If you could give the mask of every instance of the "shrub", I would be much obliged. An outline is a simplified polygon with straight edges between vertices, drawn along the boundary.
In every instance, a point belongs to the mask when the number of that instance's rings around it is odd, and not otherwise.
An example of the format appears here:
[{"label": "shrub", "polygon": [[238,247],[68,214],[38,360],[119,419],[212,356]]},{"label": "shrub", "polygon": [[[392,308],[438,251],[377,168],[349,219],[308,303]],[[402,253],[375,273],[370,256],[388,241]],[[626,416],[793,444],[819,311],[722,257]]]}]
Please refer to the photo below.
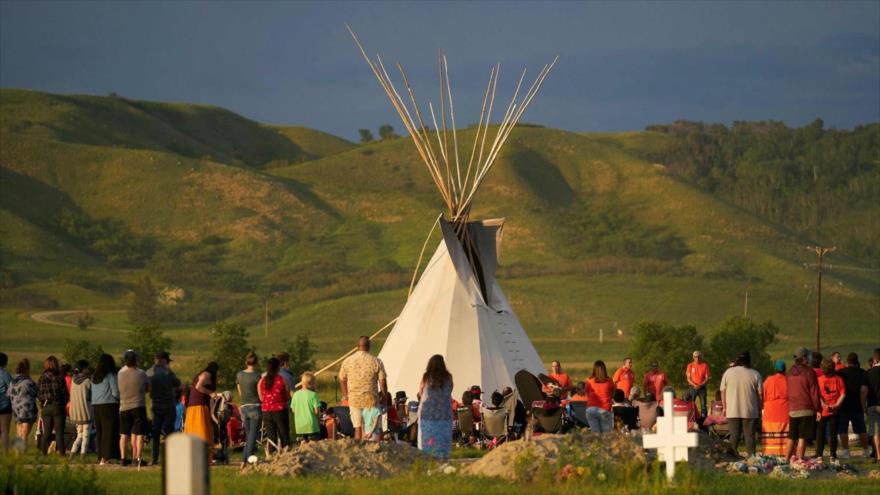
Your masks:
[{"label": "shrub", "polygon": [[82,359],[88,361],[92,367],[96,366],[101,355],[105,353],[101,345],[85,339],[76,340],[72,339],[67,339],[64,344],[63,355],[66,362],[73,364]]},{"label": "shrub", "polygon": [[55,465],[25,465],[23,461],[10,455],[2,455],[0,459],[0,486],[5,487],[3,493],[59,495],[108,495],[106,488],[99,484],[95,470],[91,468],[70,468],[67,464]]},{"label": "shrub", "polygon": [[652,321],[642,321],[636,325],[634,329],[635,335],[630,352],[636,366],[637,376],[642,376],[647,370],[652,361],[659,362],[661,370],[666,373],[669,383],[676,387],[686,387],[685,368],[691,359],[692,351],[703,348],[703,339],[694,326],[688,325],[677,327],[668,323]]},{"label": "shrub", "polygon": [[707,358],[712,372],[711,383],[718,385],[720,381],[723,371],[727,369],[729,362],[734,360],[740,353],[746,351],[750,352],[753,368],[760,372],[762,376],[766,377],[773,373],[773,366],[770,356],[766,350],[768,346],[776,342],[776,336],[780,330],[770,321],[757,323],[748,318],[735,316],[727,319],[718,325],[708,347]]},{"label": "shrub", "polygon": [[163,335],[163,332],[154,326],[146,326],[144,327],[136,327],[131,333],[127,342],[128,348],[135,350],[139,356],[138,363],[141,368],[147,368],[152,365],[153,359],[157,352],[170,350],[173,345],[173,340]]},{"label": "shrub", "polygon": [[243,367],[245,356],[254,349],[249,346],[248,340],[249,334],[247,328],[235,322],[226,321],[217,323],[211,331],[212,347],[209,361],[215,361],[219,366],[217,391],[221,390],[221,387],[231,389],[235,382],[235,374]]}]

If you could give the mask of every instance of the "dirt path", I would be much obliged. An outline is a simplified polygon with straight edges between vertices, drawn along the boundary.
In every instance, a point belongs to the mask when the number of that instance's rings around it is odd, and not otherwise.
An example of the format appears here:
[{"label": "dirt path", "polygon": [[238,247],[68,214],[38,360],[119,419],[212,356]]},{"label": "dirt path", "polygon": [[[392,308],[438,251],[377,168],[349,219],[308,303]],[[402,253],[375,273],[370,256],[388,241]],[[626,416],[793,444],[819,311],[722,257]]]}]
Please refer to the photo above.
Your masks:
[{"label": "dirt path", "polygon": [[[72,314],[77,314],[86,312],[92,315],[100,314],[119,313],[125,312],[125,310],[62,310],[58,311],[43,311],[29,314],[30,319],[38,322],[56,326],[79,328],[76,324],[55,320],[53,317]],[[118,333],[129,333],[128,330],[119,329],[97,326],[89,326],[88,330],[95,330]]]}]

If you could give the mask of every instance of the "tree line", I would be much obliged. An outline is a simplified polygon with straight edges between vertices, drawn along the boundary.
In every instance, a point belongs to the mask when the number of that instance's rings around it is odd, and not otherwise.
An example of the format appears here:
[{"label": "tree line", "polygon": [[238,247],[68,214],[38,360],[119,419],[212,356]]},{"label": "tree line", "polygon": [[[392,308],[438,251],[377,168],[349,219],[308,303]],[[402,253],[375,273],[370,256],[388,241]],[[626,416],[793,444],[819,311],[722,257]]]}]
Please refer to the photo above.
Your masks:
[{"label": "tree line", "polygon": [[820,118],[805,127],[792,128],[779,121],[735,122],[730,126],[684,121],[646,127],[650,131],[660,132],[672,138],[666,145],[640,150],[645,158],[666,165],[669,171],[704,190],[717,195],[761,217],[783,225],[815,240],[839,246],[843,252],[876,267],[880,265],[880,138],[880,124],[861,125],[851,130],[827,129]]}]

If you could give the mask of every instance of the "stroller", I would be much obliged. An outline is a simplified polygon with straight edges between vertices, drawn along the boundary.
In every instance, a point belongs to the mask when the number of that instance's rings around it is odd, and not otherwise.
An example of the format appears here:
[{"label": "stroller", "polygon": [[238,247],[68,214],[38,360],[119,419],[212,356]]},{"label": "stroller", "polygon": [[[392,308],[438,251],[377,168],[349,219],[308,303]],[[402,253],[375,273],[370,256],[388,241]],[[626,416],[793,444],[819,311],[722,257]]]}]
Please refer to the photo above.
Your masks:
[{"label": "stroller", "polygon": [[214,446],[215,450],[214,460],[219,464],[229,464],[229,459],[228,451],[229,443],[229,437],[227,427],[233,412],[233,407],[231,401],[232,395],[230,391],[225,391],[211,399],[210,407],[211,417],[213,425],[215,444]]}]

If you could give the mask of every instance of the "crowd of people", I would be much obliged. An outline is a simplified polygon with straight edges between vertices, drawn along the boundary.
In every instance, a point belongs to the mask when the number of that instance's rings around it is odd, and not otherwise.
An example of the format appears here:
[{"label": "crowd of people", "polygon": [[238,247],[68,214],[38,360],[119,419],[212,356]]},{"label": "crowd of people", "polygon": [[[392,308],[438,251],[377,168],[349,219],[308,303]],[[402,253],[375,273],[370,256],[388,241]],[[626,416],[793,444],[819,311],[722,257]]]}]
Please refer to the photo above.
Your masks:
[{"label": "crowd of people", "polygon": [[[494,442],[515,437],[523,433],[531,409],[537,405],[543,410],[565,408],[575,419],[583,410],[583,424],[596,434],[613,430],[650,432],[664,412],[687,417],[689,428],[724,431],[735,449],[742,441],[747,455],[754,455],[759,437],[765,454],[804,458],[808,444],[815,444],[815,456],[823,457],[827,443],[832,460],[849,455],[849,428],[857,435],[865,456],[880,457],[880,349],[875,349],[867,370],[861,368],[857,354],[851,352],[843,363],[839,352],[826,359],[819,353],[797,348],[790,368],[782,359],[774,362],[774,373],[764,379],[752,366],[750,353],[741,353],[723,372],[714,402],[708,403],[709,367],[698,350],[682,372],[689,387],[680,398],[656,361],[638,381],[630,357],[611,375],[603,361],[595,361],[588,379],[575,383],[555,360],[548,375],[541,375],[541,401],[525,405],[511,387],[491,392],[486,402],[478,384],[465,391],[460,402],[452,398],[453,378],[440,354],[430,358],[421,379],[417,401],[408,405],[402,392],[392,401],[382,360],[370,353],[370,338],[360,337],[356,351],[343,361],[337,378],[355,440],[381,439],[383,431],[411,411],[415,445],[443,459],[449,456],[455,436],[469,444],[486,435]],[[11,418],[16,420],[16,442],[22,449],[36,424],[39,451],[65,454],[68,443],[67,423],[75,429],[69,455],[96,452],[99,464],[143,465],[144,442],[149,437],[153,464],[159,464],[162,437],[181,430],[215,446],[226,434],[226,425],[234,409],[243,429],[242,466],[255,460],[259,442],[265,442],[267,456],[282,451],[297,443],[334,437],[340,418],[317,397],[315,374],[307,370],[297,379],[289,368],[289,354],[282,352],[269,358],[261,372],[257,354],[249,352],[234,380],[240,402],[233,409],[231,392],[217,392],[218,364],[211,362],[184,384],[171,369],[171,356],[165,351],[154,354],[151,368],[143,370],[136,351],[125,351],[120,369],[111,355],[103,354],[95,364],[83,360],[63,366],[55,356],[46,357],[39,379],[33,380],[28,359],[18,362],[14,376],[7,372],[8,357],[0,352],[0,446],[9,449]],[[664,404],[663,392],[673,392],[673,404]],[[147,395],[151,408],[151,421],[147,414]]]}]

